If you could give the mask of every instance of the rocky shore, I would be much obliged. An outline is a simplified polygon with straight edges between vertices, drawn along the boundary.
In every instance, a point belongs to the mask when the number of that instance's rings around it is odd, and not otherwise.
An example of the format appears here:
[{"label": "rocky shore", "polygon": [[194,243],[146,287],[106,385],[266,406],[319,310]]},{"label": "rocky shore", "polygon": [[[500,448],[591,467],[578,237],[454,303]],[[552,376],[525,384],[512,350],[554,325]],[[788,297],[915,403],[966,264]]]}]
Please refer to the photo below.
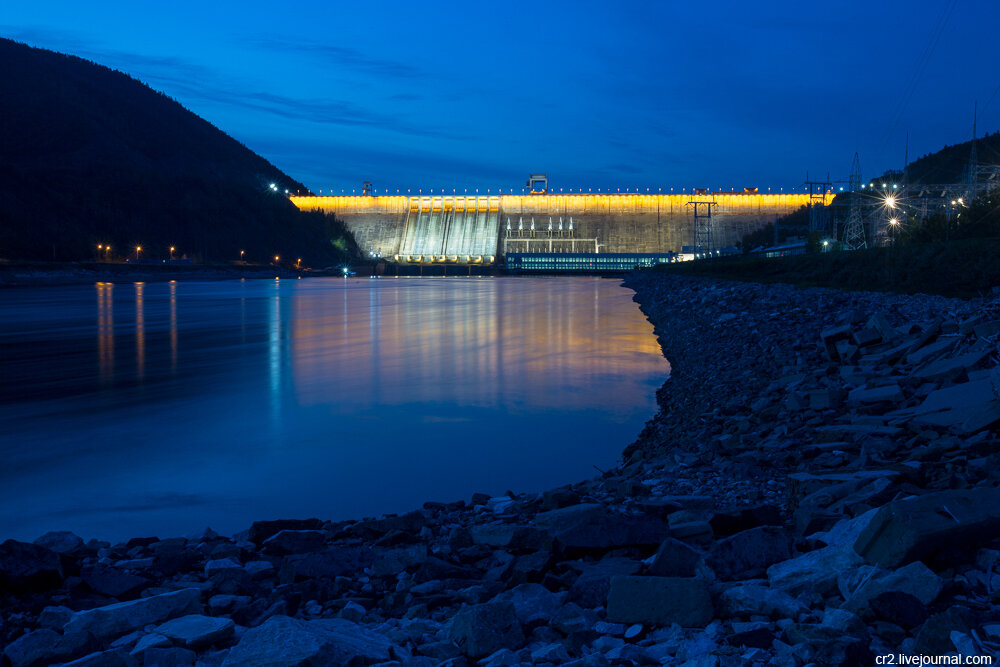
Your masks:
[{"label": "rocky shore", "polygon": [[56,532],[29,544],[9,540],[0,545],[0,643],[5,663],[14,667],[41,665],[523,665],[782,665],[870,665],[880,654],[996,656],[1000,650],[1000,454],[999,302],[836,291],[637,274],[626,281],[655,328],[673,373],[658,394],[660,412],[626,451],[621,466],[591,480],[539,494],[480,495],[452,503],[431,502],[408,514],[339,522],[305,519],[259,522],[231,538],[207,531],[183,538],[135,538],[117,546]]}]

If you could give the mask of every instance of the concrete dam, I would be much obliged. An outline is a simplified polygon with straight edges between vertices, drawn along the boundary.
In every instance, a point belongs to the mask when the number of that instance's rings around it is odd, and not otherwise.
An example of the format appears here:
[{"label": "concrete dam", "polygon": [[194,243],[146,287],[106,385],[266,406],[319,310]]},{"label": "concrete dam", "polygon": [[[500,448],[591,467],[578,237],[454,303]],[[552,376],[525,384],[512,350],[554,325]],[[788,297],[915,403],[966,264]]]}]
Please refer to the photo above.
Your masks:
[{"label": "concrete dam", "polygon": [[502,260],[508,253],[681,253],[682,249],[696,247],[705,251],[734,245],[743,236],[811,202],[827,205],[834,199],[832,193],[812,198],[807,194],[760,194],[753,192],[720,192],[699,194],[540,194],[473,196],[291,196],[291,201],[302,210],[320,210],[344,221],[365,253],[401,263],[491,264]]}]

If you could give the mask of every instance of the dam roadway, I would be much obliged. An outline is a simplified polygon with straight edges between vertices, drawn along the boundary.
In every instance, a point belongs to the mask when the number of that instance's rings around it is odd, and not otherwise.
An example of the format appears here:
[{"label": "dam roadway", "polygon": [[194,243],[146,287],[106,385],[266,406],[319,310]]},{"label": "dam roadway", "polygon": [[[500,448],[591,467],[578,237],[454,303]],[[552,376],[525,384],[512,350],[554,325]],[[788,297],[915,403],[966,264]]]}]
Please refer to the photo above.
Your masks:
[{"label": "dam roadway", "polygon": [[680,252],[686,246],[701,245],[704,251],[733,245],[745,235],[813,201],[829,205],[834,194],[811,200],[809,194],[762,194],[750,192],[712,192],[704,194],[641,194],[623,193],[535,194],[472,196],[448,195],[392,196],[293,196],[289,198],[301,210],[319,210],[343,220],[365,253],[404,263],[443,262],[465,264],[489,264],[501,260],[507,252],[661,253]]}]

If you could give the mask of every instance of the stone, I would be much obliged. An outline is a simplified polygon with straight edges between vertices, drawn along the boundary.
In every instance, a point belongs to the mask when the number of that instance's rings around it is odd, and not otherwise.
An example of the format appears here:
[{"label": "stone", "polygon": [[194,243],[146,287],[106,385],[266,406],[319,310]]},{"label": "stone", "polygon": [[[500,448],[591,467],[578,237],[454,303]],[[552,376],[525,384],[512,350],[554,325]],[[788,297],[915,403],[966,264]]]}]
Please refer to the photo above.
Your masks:
[{"label": "stone", "polygon": [[322,530],[282,530],[265,540],[262,545],[262,549],[266,553],[279,555],[307,553],[321,550],[325,547],[326,535]]},{"label": "stone", "polygon": [[72,633],[62,635],[50,629],[43,628],[28,633],[7,645],[3,652],[12,667],[33,667],[53,664],[71,659],[93,649],[89,637],[82,633]]},{"label": "stone", "polygon": [[782,518],[780,509],[777,505],[764,504],[747,507],[738,507],[715,512],[710,520],[710,524],[714,535],[718,537],[727,537],[746,530],[766,525],[778,526],[782,524]]},{"label": "stone", "polygon": [[392,549],[380,549],[375,551],[371,567],[374,574],[378,576],[394,575],[408,568],[416,566],[428,559],[427,545],[421,543]]},{"label": "stone", "polygon": [[502,648],[515,649],[520,648],[526,641],[513,604],[509,602],[490,602],[481,604],[466,606],[459,610],[450,621],[447,631],[448,638],[464,651],[466,656],[476,659],[487,656]]},{"label": "stone", "polygon": [[194,665],[197,657],[195,652],[188,649],[177,647],[154,647],[146,649],[142,652],[143,664],[158,667],[186,667]]},{"label": "stone", "polygon": [[845,324],[826,328],[820,334],[821,340],[827,353],[829,359],[835,361],[839,359],[836,346],[839,341],[847,340],[853,335],[853,330],[849,324]]},{"label": "stone", "polygon": [[564,646],[560,642],[543,646],[531,651],[530,656],[532,661],[539,663],[547,662],[557,664],[564,664],[570,661],[571,657]]},{"label": "stone", "polygon": [[804,592],[814,592],[821,595],[828,595],[836,590],[837,574],[844,569],[862,564],[864,560],[848,546],[834,545],[811,551],[794,558],[771,565],[766,572],[771,586],[792,595],[797,595]]},{"label": "stone", "polygon": [[224,570],[233,569],[242,569],[243,566],[235,559],[228,557],[226,558],[207,560],[204,567],[204,574],[209,577]]},{"label": "stone", "polygon": [[221,667],[308,667],[323,665],[371,664],[390,660],[392,644],[387,638],[365,627],[343,619],[323,619],[304,621],[282,616],[273,616],[258,627],[247,630],[225,658]]},{"label": "stone", "polygon": [[797,618],[802,614],[808,612],[809,608],[803,602],[782,591],[773,589],[757,584],[741,584],[728,589],[722,592],[719,597],[718,612],[721,617],[726,618],[735,616],[748,617],[758,615],[767,616],[773,618]]},{"label": "stone", "polygon": [[289,519],[254,522],[248,532],[248,539],[255,544],[259,546],[265,541],[279,532],[283,530],[318,530],[322,528],[322,522],[318,519]]},{"label": "stone", "polygon": [[939,550],[956,543],[972,547],[983,544],[1000,536],[1000,488],[978,488],[971,490],[944,491],[893,501],[881,507],[854,544],[854,550],[868,562],[883,568],[895,568],[912,561],[929,559]]},{"label": "stone", "polygon": [[622,576],[614,576],[611,581],[607,604],[607,617],[609,621],[626,624],[639,623],[661,625],[676,623],[684,627],[703,627],[711,621],[713,614],[711,597],[705,582],[694,578]]},{"label": "stone", "polygon": [[171,648],[173,645],[170,639],[162,635],[155,633],[151,633],[142,636],[135,644],[132,648],[130,653],[134,656],[141,656],[146,649],[157,648]]},{"label": "stone", "polygon": [[88,632],[100,640],[112,639],[134,630],[140,629],[150,624],[159,623],[178,616],[199,611],[200,590],[196,588],[187,588],[172,592],[87,610],[76,612],[65,627],[65,632]]},{"label": "stone", "polygon": [[406,533],[417,533],[425,524],[424,512],[416,510],[402,515],[387,516],[377,519],[361,521],[350,527],[348,533],[371,539],[395,531]]},{"label": "stone", "polygon": [[875,387],[861,387],[853,390],[848,393],[848,403],[854,405],[860,405],[887,402],[898,403],[906,399],[898,383],[890,385]]},{"label": "stone", "polygon": [[519,623],[525,628],[529,628],[551,618],[562,605],[566,594],[557,594],[550,591],[540,584],[532,583],[526,583],[497,595],[490,601],[496,603],[509,603],[513,605]]},{"label": "stone", "polygon": [[910,594],[917,598],[923,605],[929,605],[937,598],[943,586],[941,579],[922,563],[917,560],[895,571],[886,571],[867,565],[842,572],[838,579],[838,585],[845,599],[844,608],[854,611],[859,611],[867,608],[872,598],[890,591]]},{"label": "stone", "polygon": [[550,540],[544,532],[533,526],[509,524],[489,524],[470,527],[469,531],[473,544],[512,549],[535,550],[548,548]]},{"label": "stone", "polygon": [[782,528],[774,526],[762,526],[738,533],[728,538],[716,541],[706,555],[705,560],[720,579],[727,580],[763,574],[765,568],[777,562],[789,559],[792,554],[790,538]]},{"label": "stone", "polygon": [[63,606],[48,606],[43,609],[38,618],[38,627],[61,630],[74,614],[74,611],[67,607]]},{"label": "stone", "polygon": [[[300,555],[286,556],[286,564],[292,567],[297,578],[315,578],[332,579],[338,576],[349,576],[356,575],[374,562],[375,552],[368,546],[345,546]],[[250,563],[246,569],[250,570]]]},{"label": "stone", "polygon": [[926,606],[918,599],[911,594],[899,591],[886,591],[871,598],[870,603],[871,610],[877,617],[906,629],[916,627],[925,622],[928,616]]},{"label": "stone", "polygon": [[192,614],[171,620],[158,626],[154,631],[169,638],[175,643],[187,648],[199,649],[216,643],[225,641],[233,637],[235,629],[233,621],[227,618],[214,617]]},{"label": "stone", "polygon": [[106,596],[123,599],[133,598],[149,585],[150,579],[124,572],[118,569],[98,564],[82,568],[80,575],[83,581],[92,591]]},{"label": "stone", "polygon": [[84,545],[83,539],[71,532],[67,531],[53,531],[45,534],[34,541],[34,544],[43,547],[60,554],[68,554],[78,549]]},{"label": "stone", "polygon": [[617,548],[632,546],[655,547],[668,535],[668,527],[662,520],[650,515],[631,516],[609,512],[602,505],[580,504],[536,514],[535,524],[546,529],[563,552],[576,555],[599,553]]},{"label": "stone", "polygon": [[[271,562],[258,560],[249,562],[244,565],[244,569],[248,575],[254,578],[264,577],[273,573],[275,569],[273,564]],[[311,554],[304,557],[307,558],[314,554]],[[316,575],[320,577],[324,575]]]},{"label": "stone", "polygon": [[951,640],[952,632],[970,633],[973,628],[973,616],[966,607],[954,606],[942,612],[930,616],[916,632],[913,653],[921,655],[942,655],[954,652],[954,645]]},{"label": "stone", "polygon": [[134,667],[135,664],[133,658],[120,649],[113,649],[111,650],[91,653],[81,658],[68,662],[62,663],[59,667]]},{"label": "stone", "polygon": [[977,350],[953,357],[948,357],[931,362],[914,373],[914,377],[925,380],[942,380],[950,378],[973,369],[989,357],[992,350],[988,349]]},{"label": "stone", "polygon": [[701,554],[697,550],[678,540],[669,537],[661,543],[650,566],[650,573],[655,576],[676,577],[690,577],[694,576],[697,564],[701,559]]},{"label": "stone", "polygon": [[612,577],[618,575],[631,575],[637,573],[642,565],[639,561],[622,558],[605,558],[597,563],[586,566],[570,588],[569,595],[570,599],[585,608],[592,608],[604,605],[606,603]]},{"label": "stone", "polygon": [[21,542],[10,539],[0,544],[0,589],[18,593],[43,591],[62,585],[63,573],[59,554],[47,548],[33,544]]}]

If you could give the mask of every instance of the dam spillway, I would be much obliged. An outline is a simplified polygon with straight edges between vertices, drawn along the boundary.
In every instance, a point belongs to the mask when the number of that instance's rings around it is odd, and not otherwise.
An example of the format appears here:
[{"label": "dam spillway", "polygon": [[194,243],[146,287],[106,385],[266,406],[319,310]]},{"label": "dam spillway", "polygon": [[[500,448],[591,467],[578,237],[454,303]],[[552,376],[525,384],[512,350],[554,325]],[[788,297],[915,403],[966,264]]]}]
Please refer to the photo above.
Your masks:
[{"label": "dam spillway", "polygon": [[[687,246],[710,245],[707,249],[732,246],[742,237],[811,202],[829,205],[834,199],[831,192],[818,199],[806,194],[763,194],[748,192],[697,194],[597,194],[593,193],[468,196],[433,195],[405,196],[291,196],[291,201],[302,210],[319,210],[343,220],[365,253],[405,263],[437,262],[490,264],[510,252],[677,253]],[[703,217],[706,210],[711,210],[710,219]]]}]

